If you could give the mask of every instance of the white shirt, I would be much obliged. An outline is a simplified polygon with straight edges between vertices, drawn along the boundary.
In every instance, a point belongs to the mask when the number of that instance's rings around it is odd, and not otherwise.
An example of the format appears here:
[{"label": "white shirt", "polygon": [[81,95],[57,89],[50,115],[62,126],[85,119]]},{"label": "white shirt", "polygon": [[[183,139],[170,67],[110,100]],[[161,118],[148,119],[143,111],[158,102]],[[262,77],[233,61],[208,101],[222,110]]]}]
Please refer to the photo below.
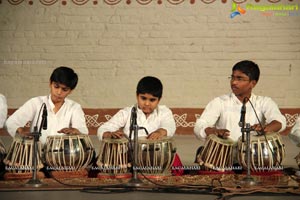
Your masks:
[{"label": "white shirt", "polygon": [[0,94],[0,128],[3,128],[5,122],[7,118],[7,103],[6,99],[4,95]]},{"label": "white shirt", "polygon": [[[12,137],[15,137],[16,131],[19,127],[24,127],[28,121],[31,121],[31,125],[30,129],[31,133],[36,125],[39,131],[42,118],[43,111],[39,112],[43,103],[45,103],[47,108],[47,129],[45,130],[41,129],[41,135],[40,140],[42,144],[45,144],[47,136],[56,135],[62,135],[62,133],[56,133],[63,128],[75,128],[79,130],[82,134],[88,134],[88,129],[86,125],[84,113],[80,105],[72,100],[66,98],[64,103],[57,113],[53,113],[54,105],[51,100],[50,96],[38,96],[40,97],[35,97],[29,100],[17,110],[8,118],[6,122],[6,126],[7,130]],[[39,120],[37,124],[37,119]]]},{"label": "white shirt", "polygon": [[[197,137],[201,139],[205,139],[207,135],[204,130],[208,127],[215,127],[218,129],[226,129],[230,131],[230,138],[234,141],[238,141],[238,138],[242,135],[241,131],[241,127],[238,125],[240,120],[242,103],[239,100],[233,93],[225,95],[216,98],[209,102],[202,114],[196,121],[194,132]],[[268,97],[258,96],[251,94],[250,101],[252,102],[254,109],[252,107],[249,101],[246,104],[246,109],[245,122],[250,124],[250,126],[254,125],[259,123],[256,117],[254,110],[255,109],[259,119],[263,125],[269,123],[274,120],[279,121],[282,125],[281,131],[286,128],[286,119],[281,113],[276,103],[272,99]]]},{"label": "white shirt", "polygon": [[[173,136],[175,132],[176,128],[175,120],[174,120],[172,112],[170,109],[163,105],[159,105],[147,118],[143,111],[137,108],[137,125],[140,127],[145,127],[149,134],[150,134],[160,128],[164,128],[167,132],[167,136]],[[130,133],[130,123],[132,107],[127,107],[118,111],[111,119],[98,128],[97,135],[100,141],[101,139],[102,141],[103,133],[108,131],[113,132],[123,128],[123,131],[128,137]],[[142,129],[138,131],[138,137],[148,136],[147,135],[145,130]],[[134,134],[132,132],[132,139]]]},{"label": "white shirt", "polygon": [[295,123],[295,124],[291,130],[290,134],[288,135],[289,137],[292,141],[294,143],[300,147],[300,117],[298,117]]}]

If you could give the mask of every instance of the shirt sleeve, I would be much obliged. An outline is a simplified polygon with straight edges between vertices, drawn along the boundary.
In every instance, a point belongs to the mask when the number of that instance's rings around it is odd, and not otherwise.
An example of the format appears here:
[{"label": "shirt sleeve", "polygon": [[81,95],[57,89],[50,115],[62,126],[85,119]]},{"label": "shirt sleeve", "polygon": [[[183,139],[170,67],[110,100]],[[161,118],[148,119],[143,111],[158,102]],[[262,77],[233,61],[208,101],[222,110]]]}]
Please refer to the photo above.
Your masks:
[{"label": "shirt sleeve", "polygon": [[7,102],[5,96],[4,96],[0,94],[0,128],[3,128],[5,122],[7,118]]},{"label": "shirt sleeve", "polygon": [[266,101],[264,101],[265,106],[264,104],[263,108],[265,108],[264,111],[264,115],[266,119],[266,122],[267,124],[275,120],[281,123],[282,126],[279,132],[285,130],[286,128],[286,120],[285,116],[281,113],[278,106],[277,105],[271,98],[267,97]]},{"label": "shirt sleeve", "polygon": [[171,110],[169,108],[165,107],[165,111],[163,113],[161,117],[161,123],[160,128],[162,128],[166,130],[167,132],[167,136],[172,137],[175,133],[176,129],[176,125],[173,114]]},{"label": "shirt sleeve", "polygon": [[208,103],[208,104],[201,115],[196,121],[194,129],[194,134],[195,134],[197,138],[204,140],[207,136],[205,132],[205,129],[208,127],[214,127],[216,123],[220,116],[220,112],[221,106],[220,102],[216,97],[215,99]]},{"label": "shirt sleeve", "polygon": [[299,145],[300,143],[300,117],[298,117],[295,124],[291,130],[290,134],[288,135],[291,140],[291,141],[297,145]]},{"label": "shirt sleeve", "polygon": [[121,109],[123,110],[120,110],[109,120],[100,126],[97,131],[97,135],[100,141],[101,140],[103,139],[103,133],[108,131],[111,132],[116,131],[125,126],[126,123],[128,119],[129,115],[129,114],[125,109]]},{"label": "shirt sleeve", "polygon": [[34,105],[39,103],[34,100],[35,99],[30,99],[10,116],[7,120],[5,124],[5,126],[9,134],[13,137],[15,136],[16,132],[19,127],[23,127],[30,121],[32,121],[36,112],[36,105]]},{"label": "shirt sleeve", "polygon": [[86,125],[85,114],[82,108],[78,103],[77,105],[74,109],[74,112],[73,112],[71,124],[72,124],[72,128],[75,128],[79,130],[80,132],[80,133],[84,134],[88,134],[88,129]]}]

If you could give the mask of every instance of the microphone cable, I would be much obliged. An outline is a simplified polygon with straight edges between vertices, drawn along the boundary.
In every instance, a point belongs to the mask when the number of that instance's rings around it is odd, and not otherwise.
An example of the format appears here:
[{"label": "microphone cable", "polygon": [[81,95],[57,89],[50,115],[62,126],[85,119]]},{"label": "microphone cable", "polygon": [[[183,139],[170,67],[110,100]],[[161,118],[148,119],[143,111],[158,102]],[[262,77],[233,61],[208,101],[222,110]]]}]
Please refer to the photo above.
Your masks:
[{"label": "microphone cable", "polygon": [[[281,162],[278,161],[280,160],[278,160],[276,155],[275,154],[275,153],[271,147],[268,140],[267,139],[266,134],[263,129],[262,123],[261,122],[253,105],[251,101],[248,97],[245,97],[249,102],[253,110],[258,121],[260,126],[262,129],[261,133],[260,131],[256,131],[257,135],[262,136],[264,136],[265,141],[272,155],[275,160],[274,164],[276,165],[277,163],[280,167],[281,166]],[[284,145],[280,146],[282,145],[278,146],[281,147],[283,146],[284,148]],[[277,150],[275,151],[278,151],[277,146],[276,148]]]},{"label": "microphone cable", "polygon": [[257,131],[255,132],[259,135],[261,135],[265,134],[263,130],[263,126],[260,120],[254,107],[251,101],[248,97],[245,97],[244,100],[245,102],[247,100],[250,104],[252,108],[253,112],[254,111],[257,121],[258,119],[259,124],[262,129],[262,131],[261,132]]},{"label": "microphone cable", "polygon": [[[128,141],[128,155],[130,158],[128,165],[131,161],[132,164],[131,167],[128,167],[129,170],[137,170],[137,174],[140,174],[144,179],[145,180],[157,187],[149,188],[148,187],[148,191],[150,188],[152,192],[159,192],[163,191],[174,192],[184,192],[184,190],[187,190],[197,192],[203,192],[208,194],[212,192],[214,187],[214,181],[211,182],[211,185],[201,184],[184,184],[172,185],[160,183],[148,177],[139,169],[139,164],[135,162],[134,152],[133,145],[134,141],[128,136],[125,133],[124,136]],[[65,183],[57,178],[53,176],[53,175],[50,170],[50,177],[54,179],[57,182],[66,186],[82,187],[86,187],[88,188],[83,188],[82,191],[87,192],[95,191],[96,190],[99,192],[109,193],[116,192],[127,192],[132,191],[129,189],[135,189],[125,184],[124,183],[104,185],[96,185],[98,186],[93,185],[93,186],[85,184],[71,184]],[[138,129],[142,129],[147,133],[145,134],[149,135],[147,129],[143,127],[139,127]],[[130,127],[134,127],[132,125],[133,120],[132,117],[130,123],[131,121]],[[133,169],[133,167],[137,167],[137,169]],[[174,158],[172,158],[172,165]],[[134,131],[134,129],[133,129],[129,131]],[[138,149],[141,151],[140,147]]]},{"label": "microphone cable", "polygon": [[46,103],[42,103],[42,104],[39,111],[36,123],[34,127],[34,129],[35,127],[37,132],[37,130],[38,124],[41,113],[42,109],[43,109],[45,105],[46,108]]}]

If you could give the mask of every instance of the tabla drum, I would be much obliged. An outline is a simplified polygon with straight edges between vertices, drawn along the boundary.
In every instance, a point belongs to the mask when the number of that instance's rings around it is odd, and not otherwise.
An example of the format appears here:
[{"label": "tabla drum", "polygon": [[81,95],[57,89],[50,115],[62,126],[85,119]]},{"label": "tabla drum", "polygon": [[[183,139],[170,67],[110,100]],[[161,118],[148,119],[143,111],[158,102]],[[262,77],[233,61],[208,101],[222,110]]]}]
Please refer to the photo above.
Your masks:
[{"label": "tabla drum", "polygon": [[138,140],[138,159],[137,157],[138,162],[136,168],[141,172],[148,175],[148,174],[159,175],[157,174],[167,175],[171,173],[171,166],[173,162],[176,151],[176,149],[172,138],[170,137],[163,138],[158,140],[151,140],[147,139],[144,137],[140,137]]},{"label": "tabla drum", "polygon": [[[272,171],[282,169],[281,164],[284,158],[285,154],[285,148],[281,137],[279,133],[268,133],[264,135],[251,135],[250,138],[251,160],[250,158],[251,166],[251,171],[259,172],[260,171]],[[247,149],[246,142],[242,142],[241,138],[240,136],[238,143],[238,158],[239,164],[244,168],[242,169],[247,169]]]},{"label": "tabla drum", "polygon": [[295,159],[299,169],[300,169],[300,151],[298,154],[294,159]]},{"label": "tabla drum", "polygon": [[86,168],[93,158],[93,154],[94,148],[89,136],[84,134],[78,135],[63,135],[49,136],[47,137],[44,149],[44,155],[45,161],[47,165],[47,169],[58,171],[74,171]]},{"label": "tabla drum", "polygon": [[99,155],[97,159],[97,165],[99,170],[101,174],[106,175],[114,175],[120,176],[129,172],[130,163],[129,160],[129,153],[128,140],[125,138],[121,138],[119,139],[103,139],[100,144]]},{"label": "tabla drum", "polygon": [[[6,166],[5,167],[8,172],[15,173],[26,173],[34,171],[33,170],[34,164],[34,157],[33,153],[34,149],[34,139],[32,138],[25,137],[15,136],[12,143],[11,144],[7,154],[3,162],[4,162]],[[41,151],[42,147],[40,142],[37,142],[38,149],[37,158],[37,171],[43,167],[43,164],[41,158]]]},{"label": "tabla drum", "polygon": [[1,165],[6,155],[6,150],[4,145],[1,139],[0,140],[0,165]]},{"label": "tabla drum", "polygon": [[208,136],[203,149],[197,157],[197,161],[198,161],[200,165],[204,166],[206,170],[213,170],[223,172],[232,170],[233,164],[233,151],[235,147],[236,146],[234,141],[229,138],[225,139],[219,137],[213,134],[212,134]]}]

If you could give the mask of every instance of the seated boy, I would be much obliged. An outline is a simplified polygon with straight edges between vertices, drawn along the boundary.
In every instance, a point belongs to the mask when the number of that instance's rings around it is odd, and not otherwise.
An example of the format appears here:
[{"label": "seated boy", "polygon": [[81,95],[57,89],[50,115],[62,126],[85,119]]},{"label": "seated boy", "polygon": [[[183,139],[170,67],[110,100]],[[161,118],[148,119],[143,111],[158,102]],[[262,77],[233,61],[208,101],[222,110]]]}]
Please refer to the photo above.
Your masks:
[{"label": "seated boy", "polygon": [[295,124],[288,135],[292,142],[298,146],[299,148],[300,146],[300,117],[298,117],[295,122]]},{"label": "seated boy", "polygon": [[0,94],[0,129],[3,128],[5,122],[7,118],[7,104],[6,97],[4,95]]},{"label": "seated boy", "polygon": [[[65,67],[58,67],[53,72],[51,76],[49,85],[50,89],[50,94],[47,96],[41,96],[35,97],[29,100],[11,115],[7,120],[5,125],[8,132],[13,138],[17,135],[24,137],[31,136],[35,126],[40,127],[43,111],[39,112],[45,104],[47,108],[47,126],[45,130],[41,128],[41,135],[40,140],[43,145],[46,141],[47,136],[65,134],[69,135],[78,134],[88,134],[88,129],[86,125],[84,113],[79,103],[77,103],[67,98],[67,97],[76,87],[78,80],[78,76],[71,68]],[[30,129],[24,126],[30,121],[31,125]]]},{"label": "seated boy", "polygon": [[[229,138],[235,143],[237,143],[242,135],[240,123],[242,121],[251,125],[251,130],[268,134],[274,132],[280,132],[286,128],[286,119],[281,113],[277,105],[270,97],[254,95],[253,90],[257,84],[260,77],[260,70],[258,65],[252,61],[248,60],[244,60],[235,64],[232,68],[232,73],[229,79],[232,92],[228,94],[222,95],[211,100],[205,108],[200,118],[197,119],[194,129],[194,133],[198,139],[207,140],[208,135],[216,135],[216,136],[224,139]],[[195,162],[203,163],[200,158],[203,147],[199,147],[196,153],[196,157]],[[245,119],[243,121],[241,115],[241,108],[245,107]],[[236,164],[238,162],[236,157],[235,148],[234,149],[233,157]]]},{"label": "seated boy", "polygon": [[[107,138],[121,138],[125,136],[130,137],[131,128],[130,130],[132,108],[136,106],[137,122],[137,126],[146,128],[138,130],[138,137],[145,136],[149,139],[155,140],[161,138],[165,136],[173,136],[175,132],[176,128],[175,121],[173,117],[172,111],[167,107],[163,105],[159,105],[162,96],[163,88],[161,81],[155,77],[147,76],[139,81],[136,92],[137,104],[129,107],[124,108],[119,111],[108,121],[98,128],[97,135],[100,140]],[[134,134],[131,134],[132,140]],[[149,135],[148,136],[146,130],[148,131]]]}]

